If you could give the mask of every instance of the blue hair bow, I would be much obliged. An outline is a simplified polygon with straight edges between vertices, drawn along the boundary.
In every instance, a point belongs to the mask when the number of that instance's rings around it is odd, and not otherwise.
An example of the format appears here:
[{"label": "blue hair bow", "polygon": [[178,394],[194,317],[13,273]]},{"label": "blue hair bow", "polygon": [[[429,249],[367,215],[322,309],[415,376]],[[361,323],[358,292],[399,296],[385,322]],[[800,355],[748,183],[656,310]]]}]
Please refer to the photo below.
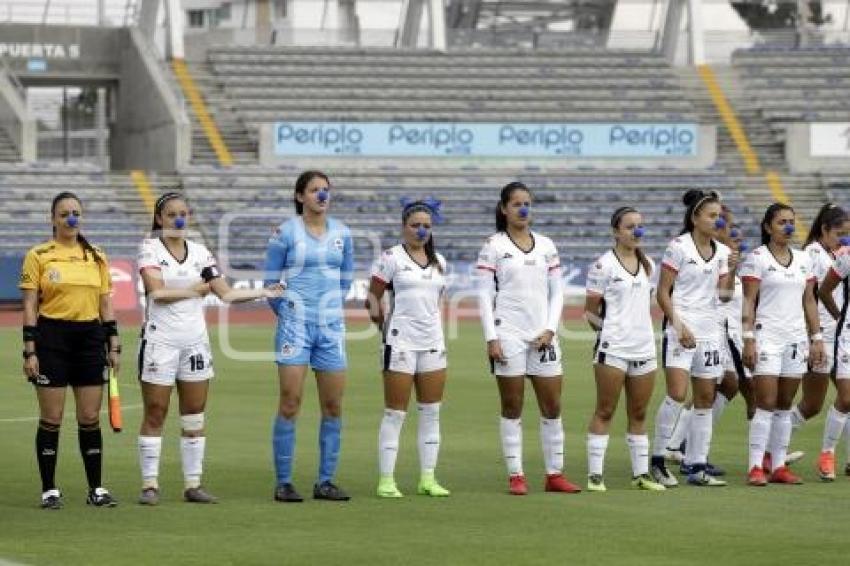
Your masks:
[{"label": "blue hair bow", "polygon": [[440,224],[445,220],[441,212],[441,200],[431,197],[419,200],[404,196],[400,198],[400,203],[404,211],[413,206],[423,206],[429,210],[435,224]]}]

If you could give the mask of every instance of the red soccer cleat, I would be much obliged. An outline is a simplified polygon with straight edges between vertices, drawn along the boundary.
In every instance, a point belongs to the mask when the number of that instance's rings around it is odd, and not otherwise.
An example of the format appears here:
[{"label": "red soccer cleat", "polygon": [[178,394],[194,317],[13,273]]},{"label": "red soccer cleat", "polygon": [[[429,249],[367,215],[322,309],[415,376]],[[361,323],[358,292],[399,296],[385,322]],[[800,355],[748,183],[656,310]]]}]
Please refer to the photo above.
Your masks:
[{"label": "red soccer cleat", "polygon": [[772,483],[788,484],[793,485],[798,485],[803,483],[799,477],[792,473],[790,469],[786,466],[781,466],[772,473],[769,481]]},{"label": "red soccer cleat", "polygon": [[546,476],[545,487],[545,491],[549,492],[572,493],[580,493],[581,489],[578,485],[571,483],[561,472],[556,474],[550,474]]},{"label": "red soccer cleat", "polygon": [[819,476],[822,481],[829,482],[834,481],[836,477],[835,468],[835,457],[834,452],[827,451],[823,451],[820,455],[818,462],[818,468]]},{"label": "red soccer cleat", "polygon": [[767,485],[767,479],[763,469],[757,466],[753,466],[753,467],[748,474],[747,483],[752,486],[762,487]]},{"label": "red soccer cleat", "polygon": [[512,495],[526,495],[528,492],[528,488],[526,480],[523,475],[511,475],[509,479],[509,493]]}]

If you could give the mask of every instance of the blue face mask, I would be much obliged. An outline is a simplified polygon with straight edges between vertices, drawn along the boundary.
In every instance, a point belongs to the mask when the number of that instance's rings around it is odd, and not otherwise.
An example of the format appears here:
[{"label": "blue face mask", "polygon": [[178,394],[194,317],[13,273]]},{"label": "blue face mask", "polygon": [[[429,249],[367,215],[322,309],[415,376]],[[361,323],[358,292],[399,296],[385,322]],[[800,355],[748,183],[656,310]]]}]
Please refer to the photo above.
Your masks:
[{"label": "blue face mask", "polygon": [[428,237],[429,233],[429,231],[425,228],[421,226],[417,228],[416,234],[417,238],[421,241],[425,241]]},{"label": "blue face mask", "polygon": [[839,242],[841,246],[850,246],[850,236],[843,236],[839,238]]},{"label": "blue face mask", "polygon": [[792,235],[795,231],[795,226],[792,224],[785,224],[783,228],[783,232],[788,236]]},{"label": "blue face mask", "polygon": [[66,217],[65,222],[66,226],[72,228],[76,227],[79,223],[79,217],[73,214]]},{"label": "blue face mask", "polygon": [[725,228],[727,224],[725,219],[721,217],[718,217],[715,222],[715,228],[717,229],[721,229]]},{"label": "blue face mask", "polygon": [[530,207],[526,206],[522,206],[521,208],[520,206],[518,213],[520,218],[525,219],[529,216],[530,211]]},{"label": "blue face mask", "polygon": [[186,225],[186,218],[181,216],[178,216],[175,220],[174,224],[176,229],[183,229]]},{"label": "blue face mask", "polygon": [[329,199],[329,191],[326,189],[321,189],[317,194],[317,199],[319,203],[324,203],[328,201]]},{"label": "blue face mask", "polygon": [[633,236],[636,238],[642,238],[645,234],[646,232],[644,227],[642,226],[638,226],[634,228],[633,232]]},{"label": "blue face mask", "polygon": [[740,232],[738,229],[734,228],[732,228],[730,232],[730,237],[734,239],[734,238],[738,238],[740,234]]},{"label": "blue face mask", "polygon": [[742,241],[739,246],[739,252],[742,253],[747,252],[745,251],[749,248],[748,247],[747,243]]}]

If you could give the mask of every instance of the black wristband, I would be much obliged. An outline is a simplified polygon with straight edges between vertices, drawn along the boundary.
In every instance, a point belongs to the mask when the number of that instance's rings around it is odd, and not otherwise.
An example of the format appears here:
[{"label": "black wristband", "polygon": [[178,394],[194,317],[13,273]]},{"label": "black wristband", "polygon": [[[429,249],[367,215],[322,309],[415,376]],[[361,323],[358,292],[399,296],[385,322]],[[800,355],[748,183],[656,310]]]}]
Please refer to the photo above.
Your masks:
[{"label": "black wristband", "polygon": [[107,339],[118,336],[118,328],[117,323],[114,319],[109,321],[103,321],[102,324]]},{"label": "black wristband", "polygon": [[39,332],[37,326],[29,325],[23,325],[22,331],[23,341],[26,342],[32,341],[33,342],[37,342],[39,337]]},{"label": "black wristband", "polygon": [[205,283],[209,283],[212,280],[222,276],[217,266],[213,265],[214,266],[205,267],[201,272],[201,277]]}]

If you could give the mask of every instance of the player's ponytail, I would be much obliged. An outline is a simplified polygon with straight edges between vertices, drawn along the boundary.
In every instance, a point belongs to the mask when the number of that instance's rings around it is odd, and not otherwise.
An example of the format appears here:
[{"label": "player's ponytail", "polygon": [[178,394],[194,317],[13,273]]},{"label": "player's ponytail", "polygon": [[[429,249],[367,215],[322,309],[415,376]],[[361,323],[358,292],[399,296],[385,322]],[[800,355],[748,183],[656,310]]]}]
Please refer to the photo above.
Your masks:
[{"label": "player's ponytail", "polygon": [[720,194],[715,191],[710,191],[706,192],[698,189],[690,189],[683,195],[682,202],[687,207],[683,223],[683,228],[679,235],[693,232],[694,228],[693,216],[696,216],[704,205],[713,202],[720,203]]},{"label": "player's ponytail", "polygon": [[[630,213],[638,213],[639,211],[633,207],[629,206],[624,206],[615,210],[610,221],[612,228],[616,230],[619,229],[623,218]],[[652,276],[652,265],[648,258],[639,245],[635,250],[636,257],[648,276]]]},{"label": "player's ponytail", "polygon": [[776,215],[783,210],[787,210],[793,213],[794,209],[789,205],[777,202],[770,205],[765,212],[763,219],[760,226],[761,236],[761,244],[765,245],[769,244],[771,237],[767,229],[767,228],[772,222]]},{"label": "player's ponytail", "polygon": [[[101,263],[103,260],[100,254],[88,241],[80,231],[77,235],[77,239],[83,248],[84,260],[87,260],[88,253],[91,253],[92,257],[97,263]],[[59,202],[66,199],[74,199],[79,205],[82,210],[82,201],[75,193],[68,191],[64,191],[59,193],[53,198],[51,206],[51,217],[55,215],[55,212]],[[56,231],[55,225],[53,228],[53,234],[55,237]]]},{"label": "player's ponytail", "polygon": [[502,188],[500,195],[500,200],[495,209],[495,220],[497,232],[503,232],[507,231],[507,218],[505,214],[502,210],[502,207],[507,206],[514,192],[521,190],[531,194],[531,192],[526,185],[518,181],[510,182]]},{"label": "player's ponytail", "polygon": [[826,203],[819,211],[808,234],[805,243],[806,246],[823,238],[825,231],[841,228],[848,218],[846,211],[842,208],[832,203]]}]

